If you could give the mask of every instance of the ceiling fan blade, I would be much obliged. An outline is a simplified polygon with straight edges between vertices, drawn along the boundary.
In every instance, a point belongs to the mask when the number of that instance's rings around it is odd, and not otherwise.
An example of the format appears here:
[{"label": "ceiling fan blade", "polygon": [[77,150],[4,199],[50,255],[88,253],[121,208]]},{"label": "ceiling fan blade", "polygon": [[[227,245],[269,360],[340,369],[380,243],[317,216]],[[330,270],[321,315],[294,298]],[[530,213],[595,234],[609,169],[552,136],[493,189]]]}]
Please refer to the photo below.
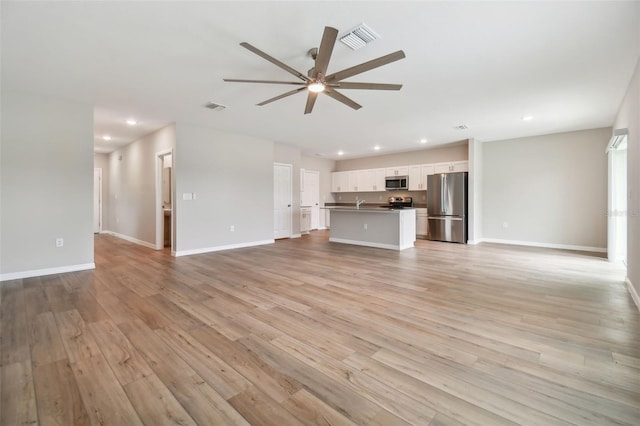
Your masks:
[{"label": "ceiling fan blade", "polygon": [[236,79],[223,79],[223,81],[228,82],[252,83],[278,84],[295,85],[304,85],[307,83],[301,82],[288,82],[282,81],[262,80],[258,80]]},{"label": "ceiling fan blade", "polygon": [[326,26],[324,31],[320,46],[315,61],[315,65],[313,74],[313,78],[317,78],[320,73],[322,76],[326,75],[326,72],[338,34],[338,29]]},{"label": "ceiling fan blade", "polygon": [[329,82],[339,81],[376,68],[396,61],[405,58],[405,53],[401,50],[372,60],[338,72],[325,77],[328,83]]},{"label": "ceiling fan blade", "polygon": [[318,92],[313,92],[309,91],[306,105],[304,114],[308,114],[312,112],[315,103],[318,95]]},{"label": "ceiling fan blade", "polygon": [[306,90],[306,85],[305,87],[301,87],[285,93],[257,104],[258,106],[262,106],[275,101],[295,94],[303,90]]},{"label": "ceiling fan blade", "polygon": [[351,89],[374,90],[392,90],[396,91],[402,89],[402,84],[385,84],[371,83],[349,82],[342,82],[338,82],[329,84],[329,86],[333,88],[344,89]]},{"label": "ceiling fan blade", "polygon": [[309,81],[309,78],[305,75],[285,64],[277,59],[258,49],[247,42],[243,42],[239,44],[245,48],[283,69],[304,81]]},{"label": "ceiling fan blade", "polygon": [[360,109],[362,106],[345,96],[333,89],[326,88],[324,92],[325,94],[342,103],[356,110]]}]

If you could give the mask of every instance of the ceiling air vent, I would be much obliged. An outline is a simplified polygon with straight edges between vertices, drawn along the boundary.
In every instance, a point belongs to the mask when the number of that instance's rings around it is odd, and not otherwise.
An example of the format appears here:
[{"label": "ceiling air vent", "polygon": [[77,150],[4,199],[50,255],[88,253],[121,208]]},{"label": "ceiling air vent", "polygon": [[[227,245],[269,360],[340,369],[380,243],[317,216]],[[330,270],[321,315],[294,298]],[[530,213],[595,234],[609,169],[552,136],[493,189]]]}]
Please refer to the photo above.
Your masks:
[{"label": "ceiling air vent", "polygon": [[357,50],[363,47],[367,44],[381,37],[377,34],[370,28],[366,24],[362,23],[347,34],[341,37],[340,40],[342,42],[352,49]]},{"label": "ceiling air vent", "polygon": [[470,128],[466,125],[462,124],[463,125],[454,126],[453,128],[456,130],[466,130]]},{"label": "ceiling air vent", "polygon": [[227,107],[223,105],[217,104],[213,102],[209,102],[203,106],[206,106],[204,107],[215,111],[220,111],[226,109]]}]

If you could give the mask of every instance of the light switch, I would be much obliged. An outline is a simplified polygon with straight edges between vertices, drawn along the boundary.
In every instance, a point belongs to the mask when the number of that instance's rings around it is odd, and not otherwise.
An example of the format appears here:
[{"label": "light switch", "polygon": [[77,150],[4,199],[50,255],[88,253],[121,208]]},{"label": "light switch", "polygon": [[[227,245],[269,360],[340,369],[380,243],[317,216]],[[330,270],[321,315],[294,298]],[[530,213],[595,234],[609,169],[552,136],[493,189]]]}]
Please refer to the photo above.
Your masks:
[{"label": "light switch", "polygon": [[193,198],[193,193],[183,193],[183,200],[192,200]]}]

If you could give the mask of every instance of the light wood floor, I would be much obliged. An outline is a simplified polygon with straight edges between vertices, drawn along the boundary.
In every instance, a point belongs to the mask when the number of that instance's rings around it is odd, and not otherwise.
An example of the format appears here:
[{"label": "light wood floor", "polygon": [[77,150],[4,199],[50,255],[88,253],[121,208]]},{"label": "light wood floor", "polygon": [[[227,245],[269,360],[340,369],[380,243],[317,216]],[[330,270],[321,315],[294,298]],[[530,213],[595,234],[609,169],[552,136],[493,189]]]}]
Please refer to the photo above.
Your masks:
[{"label": "light wood floor", "polygon": [[329,243],[323,231],[299,239],[279,241],[271,245],[173,259],[166,251],[153,251],[106,235],[96,236],[96,270],[1,283],[1,424],[6,425],[41,424],[146,425],[304,424],[431,425],[573,424],[578,425],[640,424],[640,315],[624,287],[624,271],[601,258],[571,252],[492,245],[468,246],[418,241],[417,248],[399,252]]}]

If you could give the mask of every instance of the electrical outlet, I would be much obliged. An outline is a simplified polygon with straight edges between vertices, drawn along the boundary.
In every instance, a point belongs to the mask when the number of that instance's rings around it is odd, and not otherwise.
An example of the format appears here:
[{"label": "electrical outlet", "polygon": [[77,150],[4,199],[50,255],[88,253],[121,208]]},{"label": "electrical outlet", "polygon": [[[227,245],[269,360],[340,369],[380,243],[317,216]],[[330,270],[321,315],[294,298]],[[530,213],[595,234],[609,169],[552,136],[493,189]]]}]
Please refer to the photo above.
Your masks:
[{"label": "electrical outlet", "polygon": [[509,223],[505,221],[504,223],[503,221],[503,228],[505,228],[505,229],[509,227]]},{"label": "electrical outlet", "polygon": [[234,232],[235,231],[235,227],[234,225],[230,225],[230,232]]},{"label": "electrical outlet", "polygon": [[364,227],[365,232],[368,228],[368,224],[365,223],[364,226]]},{"label": "electrical outlet", "polygon": [[64,246],[64,239],[62,238],[57,238],[55,241],[56,247],[59,248]]}]

